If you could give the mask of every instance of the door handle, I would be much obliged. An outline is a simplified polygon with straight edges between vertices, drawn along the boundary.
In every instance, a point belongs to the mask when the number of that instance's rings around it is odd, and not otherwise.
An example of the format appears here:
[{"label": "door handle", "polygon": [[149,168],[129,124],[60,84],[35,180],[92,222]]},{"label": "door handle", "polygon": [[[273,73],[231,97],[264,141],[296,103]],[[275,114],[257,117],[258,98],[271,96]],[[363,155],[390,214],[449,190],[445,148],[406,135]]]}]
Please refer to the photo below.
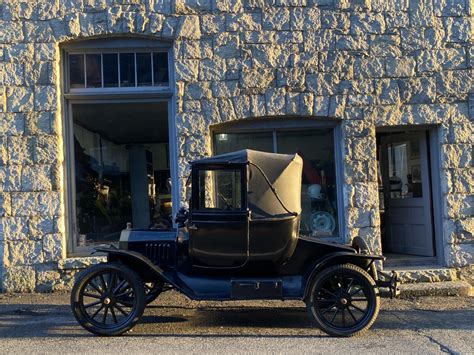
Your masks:
[{"label": "door handle", "polygon": [[188,229],[191,230],[197,230],[198,228],[196,225],[192,224],[188,226]]}]

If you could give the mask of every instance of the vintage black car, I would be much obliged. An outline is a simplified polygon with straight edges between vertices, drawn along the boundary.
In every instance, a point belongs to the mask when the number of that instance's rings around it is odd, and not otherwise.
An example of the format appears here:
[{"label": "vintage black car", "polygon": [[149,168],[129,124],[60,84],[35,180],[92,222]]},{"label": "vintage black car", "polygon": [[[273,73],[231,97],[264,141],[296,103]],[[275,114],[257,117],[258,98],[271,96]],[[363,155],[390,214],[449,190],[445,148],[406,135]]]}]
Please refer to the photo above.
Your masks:
[{"label": "vintage black car", "polygon": [[166,289],[173,288],[194,300],[245,300],[258,299],[281,300],[303,300],[306,304],[310,318],[326,333],[337,336],[350,336],[357,335],[369,329],[376,319],[380,305],[379,287],[388,287],[392,296],[397,293],[398,282],[395,275],[382,279],[375,266],[376,261],[383,260],[383,256],[369,254],[365,243],[357,236],[351,246],[338,245],[299,234],[302,160],[298,155],[273,154],[249,150],[243,150],[191,162],[192,191],[189,211],[181,210],[177,217],[178,228],[162,230],[128,228],[122,231],[118,247],[99,247],[96,251],[107,254],[108,262],[89,267],[78,276],[71,295],[71,306],[76,319],[86,330],[99,335],[119,335],[132,328],[142,316],[145,306]]}]

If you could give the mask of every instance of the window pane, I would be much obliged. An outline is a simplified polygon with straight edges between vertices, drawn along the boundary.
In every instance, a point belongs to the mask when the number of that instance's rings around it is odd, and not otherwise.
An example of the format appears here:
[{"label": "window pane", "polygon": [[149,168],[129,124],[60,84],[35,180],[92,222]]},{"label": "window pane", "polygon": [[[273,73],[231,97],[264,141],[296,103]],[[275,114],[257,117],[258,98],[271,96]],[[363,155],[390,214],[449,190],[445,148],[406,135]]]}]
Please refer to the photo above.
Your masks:
[{"label": "window pane", "polygon": [[118,56],[115,52],[110,54],[103,54],[103,61],[104,81],[104,87],[118,87]]},{"label": "window pane", "polygon": [[413,198],[418,198],[422,197],[422,191],[421,168],[419,156],[419,142],[415,139],[414,141],[393,143],[388,146],[388,159],[390,191],[390,199]]},{"label": "window pane", "polygon": [[161,52],[154,52],[153,55],[153,62],[154,84],[156,86],[165,86],[169,85],[168,66],[168,57],[167,53]]},{"label": "window pane", "polygon": [[137,73],[137,82],[138,86],[152,86],[151,59],[151,53],[136,53]]},{"label": "window pane", "polygon": [[199,209],[239,210],[242,208],[241,199],[241,174],[240,170],[199,170]]},{"label": "window pane", "polygon": [[135,86],[135,66],[134,53],[120,53],[120,83],[122,87],[128,87]]},{"label": "window pane", "polygon": [[74,221],[76,234],[76,245],[82,246],[100,243],[118,242],[121,230],[131,221],[133,228],[162,228],[172,225],[171,216],[172,203],[168,150],[167,103],[89,103],[72,105],[74,148],[75,193],[72,197],[74,201],[76,214]]},{"label": "window pane", "polygon": [[98,87],[102,87],[101,70],[101,54],[86,54],[86,67],[87,83],[87,87],[90,88]]},{"label": "window pane", "polygon": [[69,54],[69,68],[70,88],[85,88],[84,62],[84,54]]},{"label": "window pane", "polygon": [[320,129],[316,130],[277,132],[277,153],[298,153],[303,159],[302,209],[301,228],[302,232],[310,234],[315,237],[329,237],[338,235],[337,195],[333,131],[332,129]]},{"label": "window pane", "polygon": [[244,149],[250,149],[269,152],[273,152],[273,132],[265,132],[263,133],[228,133],[216,134],[214,138],[214,151],[216,155]]}]

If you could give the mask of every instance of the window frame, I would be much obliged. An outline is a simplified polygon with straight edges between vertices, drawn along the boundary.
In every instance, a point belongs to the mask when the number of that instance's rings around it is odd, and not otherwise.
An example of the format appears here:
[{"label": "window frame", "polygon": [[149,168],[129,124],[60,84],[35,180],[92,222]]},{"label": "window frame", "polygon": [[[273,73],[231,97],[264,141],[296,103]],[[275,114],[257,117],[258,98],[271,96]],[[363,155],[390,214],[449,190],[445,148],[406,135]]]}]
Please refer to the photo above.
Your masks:
[{"label": "window frame", "polygon": [[333,129],[334,156],[335,162],[336,182],[337,204],[337,221],[338,231],[337,235],[329,237],[324,237],[323,240],[341,243],[346,240],[346,225],[344,209],[343,188],[344,184],[343,173],[344,168],[342,136],[340,120],[326,118],[291,118],[293,117],[277,118],[272,117],[268,118],[259,118],[231,121],[210,126],[211,142],[211,146],[212,152],[215,152],[215,138],[217,134],[272,132],[273,140],[273,153],[277,153],[277,132],[300,131],[306,129],[325,129],[329,128]]},{"label": "window frame", "polygon": [[[179,181],[172,185],[172,201],[175,201],[172,208],[172,213],[176,215],[180,190],[177,160],[177,132],[174,118],[176,113],[176,99],[174,83],[174,50],[171,42],[161,40],[129,37],[90,39],[62,44],[60,48],[61,57],[60,64],[62,116],[62,123],[63,145],[65,160],[63,165],[64,173],[63,198],[65,205],[64,221],[66,236],[66,257],[79,257],[89,255],[94,246],[87,246],[81,247],[77,245],[76,207],[74,157],[74,136],[72,110],[72,104],[144,102],[155,102],[166,101],[168,105],[168,127],[170,174],[173,181]],[[99,51],[103,54],[107,51],[114,53],[125,52],[135,52],[140,49],[155,52],[168,52],[168,86],[107,88],[86,88],[69,90],[69,79],[68,54],[79,51],[84,54]]]},{"label": "window frame", "polygon": [[[197,164],[192,167],[192,179],[191,212],[196,212],[200,214],[204,213],[211,214],[233,214],[248,211],[247,200],[247,164],[233,164],[219,165]],[[236,171],[240,171],[241,197],[241,208],[239,209],[231,210],[200,208],[199,193],[200,186],[199,183],[200,178],[199,173],[204,170],[205,171],[227,170]]]},{"label": "window frame", "polygon": [[[62,76],[63,94],[67,97],[80,94],[84,95],[103,94],[135,94],[148,93],[161,94],[170,96],[173,91],[173,72],[172,67],[173,49],[170,42],[156,41],[158,40],[125,38],[119,39],[113,38],[111,39],[102,39],[88,40],[71,44],[66,44],[61,47],[62,51],[61,56],[63,62],[62,69]],[[136,65],[136,53],[167,53],[168,61],[168,85],[156,86],[137,86],[137,69],[135,65],[135,86],[120,87],[120,73],[118,78],[119,82],[119,87],[81,88],[70,88],[69,63],[69,55],[74,54],[107,54],[109,53],[134,53],[134,59]],[[87,76],[86,67],[84,67],[84,73],[86,79]],[[101,55],[101,64],[103,69],[103,59]],[[101,78],[103,83],[103,70]],[[120,72],[120,65],[117,70]],[[85,86],[87,80],[85,79]]]}]

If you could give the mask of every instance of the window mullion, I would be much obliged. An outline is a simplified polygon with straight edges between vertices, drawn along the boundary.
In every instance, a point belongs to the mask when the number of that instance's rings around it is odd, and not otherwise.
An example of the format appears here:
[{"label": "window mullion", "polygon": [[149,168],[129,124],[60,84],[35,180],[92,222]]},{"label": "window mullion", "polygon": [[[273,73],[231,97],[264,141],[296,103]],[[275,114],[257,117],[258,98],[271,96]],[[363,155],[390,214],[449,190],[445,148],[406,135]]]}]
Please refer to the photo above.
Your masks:
[{"label": "window mullion", "polygon": [[87,73],[86,58],[86,54],[85,52],[83,56],[84,60],[84,88],[87,88]]},{"label": "window mullion", "polygon": [[278,152],[277,143],[277,131],[273,130],[275,131],[272,131],[273,139],[273,152],[276,153]]},{"label": "window mullion", "polygon": [[104,88],[104,72],[103,57],[103,53],[101,53],[101,87]]},{"label": "window mullion", "polygon": [[154,66],[153,62],[154,56],[154,52],[151,52],[151,72],[152,82],[152,86],[154,86]]},{"label": "window mullion", "polygon": [[117,53],[117,57],[118,69],[118,86],[120,89],[121,85],[121,80],[120,63],[120,53]]},{"label": "window mullion", "polygon": [[135,80],[135,87],[139,86],[138,85],[137,74],[137,62],[136,58],[137,54],[138,53],[134,52],[134,64]]}]

